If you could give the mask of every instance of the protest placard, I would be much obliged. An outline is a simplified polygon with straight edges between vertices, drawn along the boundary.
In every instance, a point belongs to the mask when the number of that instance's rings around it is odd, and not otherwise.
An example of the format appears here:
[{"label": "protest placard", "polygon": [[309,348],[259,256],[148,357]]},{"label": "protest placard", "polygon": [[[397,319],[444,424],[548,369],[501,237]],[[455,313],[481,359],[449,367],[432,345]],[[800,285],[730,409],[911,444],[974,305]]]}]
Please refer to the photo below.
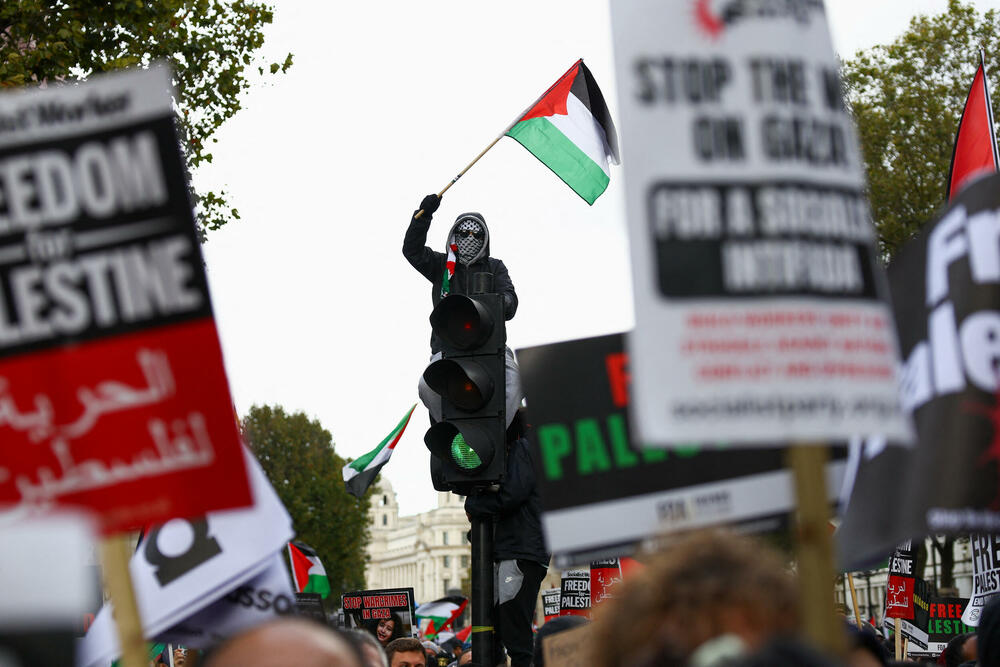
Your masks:
[{"label": "protest placard", "polygon": [[913,572],[914,554],[911,541],[907,541],[897,547],[889,561],[888,576],[886,590],[885,618],[895,618],[908,619],[913,617],[913,601],[915,577]]},{"label": "protest placard", "polygon": [[[548,545],[558,568],[633,553],[639,542],[656,534],[721,524],[739,524],[742,531],[769,532],[785,527],[788,512],[795,504],[789,473],[783,468],[781,449],[750,449],[692,443],[686,448],[669,451],[642,447],[634,437],[627,416],[632,368],[621,333],[598,337],[519,349],[517,353],[531,429],[528,434],[535,462],[536,478],[543,508],[543,524]],[[844,449],[836,448],[834,459],[827,467],[829,499],[836,499],[844,468]]]},{"label": "protest placard", "polygon": [[96,527],[90,517],[75,513],[43,517],[0,527],[0,663],[14,665],[71,665],[74,661],[74,641],[83,616],[100,604],[100,585],[95,586],[93,567],[87,564],[93,559],[96,537]]},{"label": "protest placard", "polygon": [[543,639],[542,647],[545,665],[550,665],[554,667],[574,667],[591,664],[591,629],[584,626],[580,626],[549,635]]},{"label": "protest placard", "polygon": [[966,625],[978,627],[984,607],[991,600],[1000,595],[1000,535],[979,535],[970,536],[972,551],[973,573],[973,587],[972,594],[962,614],[961,621]]},{"label": "protest placard", "polygon": [[14,516],[57,505],[94,509],[107,533],[251,503],[251,497],[240,447],[174,122],[168,69],[158,67],[94,77],[86,82],[0,94],[0,443],[0,504]]},{"label": "protest placard", "polygon": [[[200,611],[237,587],[259,576],[273,565],[275,554],[283,555],[285,546],[293,535],[290,517],[255,458],[245,449],[246,467],[250,473],[255,504],[247,509],[214,512],[199,518],[177,519],[155,526],[144,535],[129,563],[143,633],[147,638],[154,637]],[[110,605],[105,605],[78,647],[80,667],[105,663],[119,654],[119,643],[113,631]],[[272,603],[272,612],[277,613]]]},{"label": "protest placard", "polygon": [[929,601],[928,618],[928,654],[937,655],[946,648],[949,641],[956,636],[968,633],[974,633],[977,628],[964,624],[961,620],[964,609],[968,602],[968,598],[946,597],[932,596]]},{"label": "protest placard", "polygon": [[[354,591],[346,593],[342,596],[342,606],[344,613],[346,627],[365,629],[380,639],[380,625],[385,636],[398,637],[417,636],[417,627],[415,623],[414,600],[413,588],[407,588]],[[390,627],[386,622],[392,622]]]},{"label": "protest placard", "polygon": [[906,441],[910,430],[899,409],[895,373],[897,355],[894,328],[875,251],[875,236],[864,195],[863,170],[851,122],[841,91],[838,60],[831,43],[823,3],[741,3],[739,10],[725,11],[722,3],[663,2],[624,0],[611,5],[622,136],[636,324],[627,344],[634,361],[636,436],[648,445],[681,446],[691,442],[727,440],[734,444],[777,446],[793,441],[845,440],[855,433],[881,433]]},{"label": "protest placard", "polygon": [[[156,640],[196,648],[209,648],[238,633],[281,616],[295,614],[300,610],[284,562],[283,553],[273,556],[269,565],[261,574],[235,588],[208,606],[158,635]],[[319,620],[325,623],[325,616],[320,616]]]},{"label": "protest placard", "polygon": [[542,604],[544,623],[560,615],[561,593],[561,588],[551,588],[540,592]]},{"label": "protest placard", "polygon": [[591,606],[590,581],[590,569],[563,570],[561,580],[560,615],[576,615],[589,617]]},{"label": "protest placard", "polygon": [[990,267],[1000,265],[1000,248],[987,236],[1000,218],[1000,175],[990,175],[966,187],[921,234],[898,250],[888,270],[902,353],[901,392],[903,409],[913,414],[918,444],[912,448],[886,447],[884,439],[869,439],[861,449],[853,492],[837,536],[839,556],[845,567],[861,569],[885,556],[894,544],[913,535],[987,533],[1000,532],[1000,453],[997,449],[997,377],[993,361],[1000,299],[1000,275]]},{"label": "protest placard", "polygon": [[595,607],[606,599],[614,596],[614,586],[623,580],[623,572],[619,558],[597,560],[590,564],[590,585],[591,607]]},{"label": "protest placard", "polygon": [[327,620],[326,612],[322,596],[316,593],[295,593],[295,607],[298,615],[308,617],[325,624]]}]

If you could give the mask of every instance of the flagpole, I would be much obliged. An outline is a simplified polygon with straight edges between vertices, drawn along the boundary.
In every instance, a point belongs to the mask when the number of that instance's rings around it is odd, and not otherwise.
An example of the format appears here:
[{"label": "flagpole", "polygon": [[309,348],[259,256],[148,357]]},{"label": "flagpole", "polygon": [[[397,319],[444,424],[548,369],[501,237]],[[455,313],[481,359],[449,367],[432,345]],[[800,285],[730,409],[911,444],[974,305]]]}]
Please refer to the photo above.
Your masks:
[{"label": "flagpole", "polygon": [[[561,82],[584,60],[580,57],[563,75],[528,106],[484,149],[463,169],[438,193],[439,199],[453,185],[481,158],[509,132],[511,128],[519,122],[524,116],[532,108]],[[420,209],[413,218],[418,219],[422,217],[424,210]]]}]

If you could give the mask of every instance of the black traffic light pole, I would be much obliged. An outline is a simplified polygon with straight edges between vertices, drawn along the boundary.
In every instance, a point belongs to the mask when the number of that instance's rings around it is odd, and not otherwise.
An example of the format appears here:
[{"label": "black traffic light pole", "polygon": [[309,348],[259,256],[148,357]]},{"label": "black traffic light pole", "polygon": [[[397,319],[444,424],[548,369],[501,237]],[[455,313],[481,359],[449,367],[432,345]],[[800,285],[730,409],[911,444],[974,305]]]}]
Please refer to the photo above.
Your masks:
[{"label": "black traffic light pole", "polygon": [[472,658],[472,665],[480,667],[493,667],[494,653],[494,626],[493,611],[494,589],[493,554],[493,524],[491,519],[483,518],[471,518],[472,552],[471,590]]},{"label": "black traffic light pole", "polygon": [[[494,275],[487,273],[475,273],[472,295],[449,294],[436,305],[430,319],[433,330],[442,342],[441,357],[425,369],[423,378],[429,388],[441,397],[442,416],[425,434],[424,441],[432,454],[431,471],[435,488],[466,495],[489,492],[487,488],[503,481],[506,469],[506,380],[505,347],[506,337],[503,296],[493,292]],[[481,667],[493,667],[495,642],[494,617],[494,526],[491,518],[471,518],[472,563],[471,568],[472,664]]]}]

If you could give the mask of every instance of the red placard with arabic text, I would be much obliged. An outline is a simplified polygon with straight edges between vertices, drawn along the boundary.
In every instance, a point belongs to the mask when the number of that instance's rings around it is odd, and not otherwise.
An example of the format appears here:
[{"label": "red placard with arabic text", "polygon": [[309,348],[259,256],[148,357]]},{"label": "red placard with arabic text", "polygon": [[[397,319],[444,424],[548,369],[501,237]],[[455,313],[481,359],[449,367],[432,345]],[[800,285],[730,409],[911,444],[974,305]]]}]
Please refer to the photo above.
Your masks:
[{"label": "red placard with arabic text", "polygon": [[253,503],[247,478],[172,117],[169,71],[155,66],[149,70],[110,75],[73,87],[0,95],[0,520],[67,505],[96,511],[106,533]]}]

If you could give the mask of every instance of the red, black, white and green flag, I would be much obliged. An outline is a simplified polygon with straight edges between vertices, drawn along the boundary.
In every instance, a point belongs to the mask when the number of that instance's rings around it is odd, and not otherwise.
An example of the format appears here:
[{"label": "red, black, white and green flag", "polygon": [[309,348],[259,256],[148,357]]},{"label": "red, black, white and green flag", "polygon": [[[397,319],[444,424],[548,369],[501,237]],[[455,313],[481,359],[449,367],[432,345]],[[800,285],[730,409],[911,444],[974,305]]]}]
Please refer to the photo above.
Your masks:
[{"label": "red, black, white and green flag", "polygon": [[297,591],[301,593],[316,593],[325,598],[331,593],[330,583],[324,568],[316,552],[311,547],[301,542],[295,541],[288,543],[289,558],[295,586]]},{"label": "red, black, white and green flag", "polygon": [[507,130],[506,135],[514,138],[591,205],[607,188],[610,178],[609,161],[620,164],[616,131],[602,94],[592,75],[581,58],[551,87]]},{"label": "red, black, white and green flag", "polygon": [[389,460],[397,443],[402,435],[415,408],[415,403],[391,432],[371,451],[344,466],[342,470],[346,490],[360,500],[381,469]]},{"label": "red, black, white and green flag", "polygon": [[948,196],[949,200],[973,177],[997,171],[1000,167],[1000,163],[994,131],[993,115],[985,71],[984,55],[980,51],[981,61],[973,80],[960,121],[956,137],[948,180]]},{"label": "red, black, white and green flag", "polygon": [[464,610],[469,600],[463,596],[447,596],[418,606],[415,610],[416,617],[433,619],[428,629],[433,627],[436,634],[451,624]]}]

